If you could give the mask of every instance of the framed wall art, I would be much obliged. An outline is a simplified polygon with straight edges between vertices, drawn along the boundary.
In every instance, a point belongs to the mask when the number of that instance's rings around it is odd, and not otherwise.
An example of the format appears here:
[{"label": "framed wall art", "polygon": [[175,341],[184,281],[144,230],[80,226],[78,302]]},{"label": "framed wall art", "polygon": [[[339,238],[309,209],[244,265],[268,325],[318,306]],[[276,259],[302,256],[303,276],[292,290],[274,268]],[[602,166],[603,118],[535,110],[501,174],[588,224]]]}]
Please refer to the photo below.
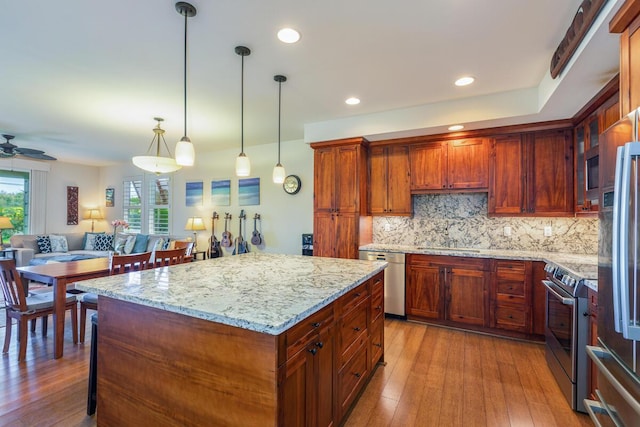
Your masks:
[{"label": "framed wall art", "polygon": [[115,189],[113,188],[106,188],[105,193],[105,206],[108,207],[114,207],[114,203]]},{"label": "framed wall art", "polygon": [[79,190],[77,186],[67,186],[67,225],[78,225],[78,192]]},{"label": "framed wall art", "polygon": [[239,206],[260,205],[260,177],[254,178],[239,179],[238,190]]},{"label": "framed wall art", "polygon": [[191,182],[186,182],[186,206],[201,206],[203,203],[203,181],[193,181]]},{"label": "framed wall art", "polygon": [[230,180],[215,180],[211,182],[211,201],[214,206],[230,206]]}]

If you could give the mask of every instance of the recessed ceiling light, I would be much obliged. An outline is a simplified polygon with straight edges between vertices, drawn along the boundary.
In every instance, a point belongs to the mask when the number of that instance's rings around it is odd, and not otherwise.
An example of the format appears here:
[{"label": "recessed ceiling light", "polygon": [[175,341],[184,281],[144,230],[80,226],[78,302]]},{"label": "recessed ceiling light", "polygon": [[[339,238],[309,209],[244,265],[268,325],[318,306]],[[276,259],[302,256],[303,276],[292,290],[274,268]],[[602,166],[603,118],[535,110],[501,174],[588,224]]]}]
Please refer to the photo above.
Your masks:
[{"label": "recessed ceiling light", "polygon": [[297,31],[291,28],[283,28],[278,31],[277,36],[280,41],[291,44],[292,43],[296,43],[300,38],[300,33]]},{"label": "recessed ceiling light", "polygon": [[465,127],[462,125],[453,125],[449,127],[448,126],[448,130],[452,131],[456,131],[461,130]]},{"label": "recessed ceiling light", "polygon": [[345,100],[345,102],[346,104],[351,105],[356,105],[360,103],[360,99],[359,99],[355,97],[351,97]]},{"label": "recessed ceiling light", "polygon": [[455,83],[456,86],[465,86],[470,84],[474,82],[475,80],[475,78],[470,76],[465,76],[456,80]]}]

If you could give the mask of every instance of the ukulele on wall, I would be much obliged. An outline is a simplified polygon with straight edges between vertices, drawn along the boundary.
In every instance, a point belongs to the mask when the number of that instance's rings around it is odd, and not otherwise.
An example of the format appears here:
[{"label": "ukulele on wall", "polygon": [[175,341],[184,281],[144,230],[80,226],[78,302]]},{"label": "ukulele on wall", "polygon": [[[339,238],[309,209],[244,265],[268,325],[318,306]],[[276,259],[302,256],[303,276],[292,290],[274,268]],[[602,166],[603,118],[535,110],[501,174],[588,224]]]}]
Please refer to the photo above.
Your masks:
[{"label": "ukulele on wall", "polygon": [[259,231],[258,233],[257,226],[257,220],[260,220],[260,214],[256,213],[254,216],[254,230],[252,234],[251,241],[251,243],[257,246],[258,245],[262,244],[263,240],[261,235]]},{"label": "ukulele on wall", "polygon": [[232,255],[248,253],[249,252],[247,243],[244,239],[242,235],[242,224],[243,220],[246,220],[246,215],[244,210],[241,210],[239,217],[239,233],[235,240],[235,247]]},{"label": "ukulele on wall", "polygon": [[232,217],[229,213],[225,213],[225,230],[222,234],[221,246],[223,247],[227,247],[227,248],[232,246],[232,240],[231,234],[228,230],[228,222]]},{"label": "ukulele on wall", "polygon": [[221,248],[221,244],[215,235],[215,222],[219,217],[218,212],[213,212],[212,219],[212,232],[211,241],[210,254],[210,258],[215,258],[219,257],[223,255]]}]

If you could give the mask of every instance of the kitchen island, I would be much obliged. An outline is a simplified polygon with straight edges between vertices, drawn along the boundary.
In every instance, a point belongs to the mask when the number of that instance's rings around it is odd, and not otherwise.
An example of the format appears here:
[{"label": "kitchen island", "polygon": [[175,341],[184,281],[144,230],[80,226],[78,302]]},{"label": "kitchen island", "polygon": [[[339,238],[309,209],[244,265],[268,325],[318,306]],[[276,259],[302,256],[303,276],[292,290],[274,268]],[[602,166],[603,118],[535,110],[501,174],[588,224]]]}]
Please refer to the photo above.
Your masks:
[{"label": "kitchen island", "polygon": [[251,253],[78,282],[76,288],[99,294],[98,375],[98,425],[303,425],[314,419],[314,425],[338,424],[347,413],[379,361],[383,360],[383,270],[387,263],[341,259]]}]

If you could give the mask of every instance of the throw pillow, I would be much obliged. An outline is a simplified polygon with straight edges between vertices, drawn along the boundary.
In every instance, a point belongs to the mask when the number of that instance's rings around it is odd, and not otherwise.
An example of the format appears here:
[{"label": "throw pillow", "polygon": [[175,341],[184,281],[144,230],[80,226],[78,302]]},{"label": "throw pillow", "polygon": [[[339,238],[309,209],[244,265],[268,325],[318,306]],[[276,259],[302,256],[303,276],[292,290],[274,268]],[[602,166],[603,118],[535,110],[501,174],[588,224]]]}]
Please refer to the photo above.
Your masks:
[{"label": "throw pillow", "polygon": [[136,236],[132,235],[127,237],[123,250],[125,255],[126,254],[131,254],[135,244],[136,240]]},{"label": "throw pillow", "polygon": [[117,236],[115,242],[114,247],[114,251],[119,254],[124,254],[124,248],[127,241],[127,236]]},{"label": "throw pillow", "polygon": [[156,236],[152,236],[150,235],[148,239],[147,247],[146,248],[146,252],[151,252],[155,250],[159,250],[163,247],[164,241],[163,237]]},{"label": "throw pillow", "polygon": [[104,232],[100,233],[85,232],[84,242],[83,247],[84,250],[95,250],[94,247],[95,238],[96,236],[101,234],[105,234]]},{"label": "throw pillow", "polygon": [[170,249],[170,247],[172,243],[169,237],[167,237],[161,249],[162,250],[166,250]]},{"label": "throw pillow", "polygon": [[112,249],[113,241],[113,236],[105,234],[100,234],[95,236],[94,243],[94,250],[99,251],[108,251]]},{"label": "throw pillow", "polygon": [[68,252],[68,245],[67,241],[66,236],[56,235],[48,235],[49,238],[51,246],[51,251],[54,252]]},{"label": "throw pillow", "polygon": [[36,240],[38,245],[38,247],[41,253],[50,253],[52,252],[51,247],[51,243],[49,237],[50,236],[36,236]]},{"label": "throw pillow", "polygon": [[133,248],[132,253],[141,253],[146,252],[149,236],[150,235],[138,234],[137,234],[135,238],[135,243]]}]

